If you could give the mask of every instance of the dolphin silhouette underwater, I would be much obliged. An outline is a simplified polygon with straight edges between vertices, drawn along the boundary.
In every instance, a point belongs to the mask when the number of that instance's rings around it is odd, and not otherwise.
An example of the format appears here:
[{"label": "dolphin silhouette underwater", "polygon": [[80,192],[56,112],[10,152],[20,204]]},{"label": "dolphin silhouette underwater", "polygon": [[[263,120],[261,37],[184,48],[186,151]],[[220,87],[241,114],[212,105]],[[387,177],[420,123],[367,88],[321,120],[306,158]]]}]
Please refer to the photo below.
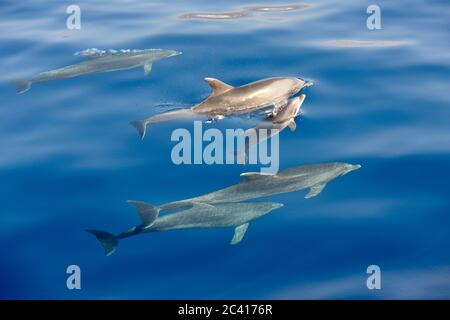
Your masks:
[{"label": "dolphin silhouette underwater", "polygon": [[159,217],[159,211],[154,207],[143,202],[129,200],[128,202],[134,206],[141,219],[141,224],[117,235],[98,230],[86,230],[97,238],[102,244],[106,256],[109,256],[115,252],[117,248],[119,240],[140,234],[149,232],[175,230],[179,229],[200,228],[231,227],[235,228],[234,235],[230,243],[235,244],[239,243],[243,238],[250,222],[284,205],[280,203],[262,202],[257,202],[225,203],[214,205],[199,203],[194,204],[191,208],[171,214],[164,215]]},{"label": "dolphin silhouette underwater", "polygon": [[53,70],[41,73],[27,80],[12,79],[11,82],[15,87],[18,94],[28,91],[33,83],[70,78],[96,73],[117,71],[130,69],[143,66],[145,75],[150,74],[152,67],[152,63],[158,60],[182,54],[180,52],[172,50],[154,49],[132,50],[117,50],[104,51],[93,48],[76,53],[75,55],[85,56],[86,60],[76,64]]},{"label": "dolphin silhouette underwater", "polygon": [[[295,119],[300,113],[301,108],[306,96],[305,94],[301,94],[300,96],[289,99],[286,105],[275,115],[270,115],[264,120],[253,128],[247,129],[243,134],[250,137],[245,141],[245,148],[242,152],[238,153],[247,157],[252,147],[278,134],[288,126],[292,132],[296,130],[296,124]],[[264,129],[265,134],[261,134],[260,129]],[[251,136],[252,130],[254,130],[254,136],[252,139]]]},{"label": "dolphin silhouette underwater", "polygon": [[176,201],[153,207],[157,212],[164,210],[169,210],[177,208],[186,208],[198,203],[202,203],[211,204],[237,202],[280,194],[309,189],[309,191],[303,198],[309,199],[320,194],[329,182],[337,178],[345,175],[360,168],[359,164],[354,165],[340,162],[311,164],[292,167],[280,171],[276,174],[270,174],[254,172],[241,173],[241,182],[219,190],[203,195],[183,200]]},{"label": "dolphin silhouette underwater", "polygon": [[287,103],[287,99],[298,92],[305,87],[311,86],[312,82],[292,77],[276,77],[259,80],[239,87],[234,87],[219,80],[214,78],[203,78],[211,88],[212,92],[209,97],[200,103],[190,108],[176,110],[152,116],[143,120],[134,120],[129,123],[136,128],[141,138],[145,137],[147,126],[154,123],[169,121],[179,119],[186,119],[198,116],[204,116],[219,120],[228,116],[249,113],[269,107],[274,106],[272,113],[275,114]]}]

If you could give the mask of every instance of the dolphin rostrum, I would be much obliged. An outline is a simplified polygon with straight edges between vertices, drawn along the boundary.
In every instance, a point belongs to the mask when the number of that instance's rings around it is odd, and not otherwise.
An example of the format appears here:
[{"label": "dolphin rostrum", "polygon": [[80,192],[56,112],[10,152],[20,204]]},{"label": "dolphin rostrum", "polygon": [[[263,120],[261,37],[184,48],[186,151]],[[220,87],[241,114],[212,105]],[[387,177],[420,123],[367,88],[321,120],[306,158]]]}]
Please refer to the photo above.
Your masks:
[{"label": "dolphin rostrum", "polygon": [[171,111],[161,114],[155,115],[143,120],[137,120],[130,122],[137,130],[142,140],[146,133],[146,128],[150,124],[184,118],[191,118],[195,116],[204,116],[219,120],[227,116],[248,113],[269,107],[274,105],[274,114],[287,103],[287,99],[298,92],[304,87],[312,85],[312,82],[292,77],[276,77],[272,78],[267,78],[238,87],[234,87],[214,78],[203,78],[213,90],[209,97],[200,103],[190,108]]},{"label": "dolphin rostrum", "polygon": [[[300,109],[304,101],[306,96],[305,94],[301,94],[300,96],[289,99],[287,104],[275,115],[270,115],[264,120],[256,126],[245,131],[243,135],[251,137],[252,130],[254,130],[255,135],[255,139],[246,139],[245,148],[244,152],[247,155],[252,147],[278,134],[288,126],[292,132],[296,130],[296,124],[295,119],[300,113]],[[261,134],[260,129],[264,129],[265,134]]]},{"label": "dolphin rostrum", "polygon": [[76,53],[75,55],[85,56],[86,60],[80,63],[41,73],[27,80],[20,80],[16,79],[10,80],[15,87],[18,94],[23,93],[30,89],[31,85],[35,83],[61,79],[71,78],[94,73],[109,72],[113,71],[126,70],[143,66],[145,75],[148,75],[151,71],[153,62],[157,60],[174,56],[181,54],[181,52],[171,50],[155,49],[133,50],[112,50],[106,51],[93,48]]},{"label": "dolphin rostrum", "polygon": [[107,232],[96,230],[86,230],[95,236],[101,243],[107,256],[111,255],[117,250],[118,240],[144,233],[158,231],[164,231],[180,229],[197,228],[231,227],[235,228],[234,235],[230,243],[235,244],[239,243],[243,238],[248,227],[249,222],[266,214],[273,210],[284,206],[280,203],[262,202],[225,203],[214,205],[196,203],[190,208],[185,210],[159,217],[159,210],[151,205],[142,202],[129,200],[128,202],[134,206],[141,219],[141,224],[117,235],[113,235]]}]

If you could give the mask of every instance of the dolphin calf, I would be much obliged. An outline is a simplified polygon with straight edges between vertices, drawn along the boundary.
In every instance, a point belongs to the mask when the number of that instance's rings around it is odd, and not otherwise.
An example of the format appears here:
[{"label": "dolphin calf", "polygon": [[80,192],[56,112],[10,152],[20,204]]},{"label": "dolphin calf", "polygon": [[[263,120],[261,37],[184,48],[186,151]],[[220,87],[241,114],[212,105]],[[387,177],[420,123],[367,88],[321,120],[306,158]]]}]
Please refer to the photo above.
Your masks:
[{"label": "dolphin calf", "polygon": [[[289,127],[291,131],[296,131],[296,126],[295,117],[299,116],[301,107],[307,95],[303,94],[299,96],[289,99],[288,103],[275,115],[270,115],[263,121],[254,127],[249,129],[244,132],[244,136],[245,135],[250,137],[253,129],[255,134],[255,139],[246,139],[244,154],[247,155],[251,148],[256,145],[278,134],[287,127]],[[261,134],[260,129],[265,129],[265,134]]]},{"label": "dolphin calf", "polygon": [[143,66],[145,75],[148,75],[151,71],[153,62],[162,59],[178,55],[182,52],[171,50],[154,49],[134,50],[112,50],[106,51],[93,48],[74,54],[86,57],[86,60],[80,63],[41,73],[27,80],[12,79],[11,82],[15,87],[18,94],[28,91],[33,83],[43,82],[61,79],[71,78],[94,73],[109,72],[113,71],[126,70]]},{"label": "dolphin calf", "polygon": [[119,240],[143,233],[158,231],[164,231],[182,229],[197,228],[231,227],[235,228],[234,235],[230,243],[235,244],[239,243],[243,238],[250,222],[284,205],[280,203],[263,202],[247,203],[227,203],[212,205],[200,203],[196,203],[189,209],[166,215],[159,217],[159,210],[151,205],[142,202],[129,200],[129,203],[134,206],[141,219],[141,224],[117,235],[113,235],[104,231],[94,230],[86,230],[91,233],[100,241],[107,256],[111,255],[116,251]]},{"label": "dolphin calf", "polygon": [[276,114],[278,110],[287,103],[287,99],[298,92],[304,87],[312,85],[312,82],[292,77],[277,77],[273,78],[267,78],[238,87],[234,87],[217,79],[211,78],[203,78],[211,88],[212,92],[209,97],[200,103],[190,108],[171,111],[153,116],[143,120],[137,120],[130,122],[137,130],[142,140],[145,136],[147,126],[150,124],[184,118],[191,118],[195,116],[204,116],[211,117],[218,120],[231,115],[237,115],[251,112],[269,107],[274,106],[273,113]]}]

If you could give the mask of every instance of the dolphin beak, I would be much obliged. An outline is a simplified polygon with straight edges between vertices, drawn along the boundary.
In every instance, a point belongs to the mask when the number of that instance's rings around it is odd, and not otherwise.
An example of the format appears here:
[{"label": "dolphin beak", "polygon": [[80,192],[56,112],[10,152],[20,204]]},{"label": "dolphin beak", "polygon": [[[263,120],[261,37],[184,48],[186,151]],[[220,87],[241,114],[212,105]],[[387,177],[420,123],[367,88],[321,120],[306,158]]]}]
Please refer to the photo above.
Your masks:
[{"label": "dolphin beak", "polygon": [[350,171],[354,171],[360,169],[361,167],[361,165],[357,164],[356,165],[352,165],[349,171],[350,173]]},{"label": "dolphin beak", "polygon": [[315,84],[314,83],[314,82],[309,80],[305,80],[304,88],[305,87],[309,87]]},{"label": "dolphin beak", "polygon": [[284,204],[280,203],[274,203],[273,206],[274,209],[276,209],[280,208],[284,206]]},{"label": "dolphin beak", "polygon": [[174,53],[170,56],[175,56],[180,55],[183,53],[180,51],[174,51]]}]

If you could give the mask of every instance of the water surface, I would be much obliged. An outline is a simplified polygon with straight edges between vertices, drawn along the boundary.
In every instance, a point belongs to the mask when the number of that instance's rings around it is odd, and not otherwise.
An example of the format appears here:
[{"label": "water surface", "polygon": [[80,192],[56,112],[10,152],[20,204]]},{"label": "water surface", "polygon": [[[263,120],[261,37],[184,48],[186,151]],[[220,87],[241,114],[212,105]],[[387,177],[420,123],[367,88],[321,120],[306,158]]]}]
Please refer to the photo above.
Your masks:
[{"label": "water surface", "polygon": [[[3,251],[0,260],[0,298],[154,298],[201,299],[220,298],[450,298],[450,207],[447,181],[450,173],[450,90],[449,6],[447,1],[377,1],[382,10],[382,30],[369,31],[366,27],[366,9],[370,2],[321,0],[308,7],[301,6],[294,10],[247,10],[296,4],[279,1],[227,2],[192,1],[188,3],[161,1],[77,1],[82,11],[82,30],[66,30],[66,3],[48,0],[25,2],[3,0],[0,12],[0,93],[2,102],[0,108],[0,243]],[[209,95],[209,87],[201,80],[208,75],[236,86],[271,76],[296,76],[315,80],[315,85],[307,89],[303,112],[295,133],[285,130],[279,135],[281,168],[307,163],[338,161],[362,164],[362,169],[334,181],[317,197],[306,201],[303,192],[281,195],[262,200],[284,203],[284,207],[252,223],[242,243],[230,247],[233,229],[189,230],[149,234],[122,241],[115,255],[105,258],[97,241],[83,230],[94,227],[116,233],[137,223],[139,218],[125,200],[134,199],[160,204],[209,192],[239,182],[239,173],[259,170],[258,166],[175,166],[170,160],[170,133],[177,127],[192,129],[192,122],[171,122],[150,127],[147,138],[141,142],[128,122],[170,108],[191,106]],[[30,91],[18,96],[7,80],[12,77],[24,77],[81,61],[73,53],[94,47],[106,50],[159,48],[183,51],[183,55],[156,62],[148,78],[141,69],[96,75],[33,85]],[[72,263],[82,267],[82,290],[66,290],[66,267]],[[382,291],[366,290],[366,268],[373,263],[382,268]],[[248,12],[234,19],[185,19],[192,13]],[[211,125],[223,129],[254,124],[238,117]]]}]

